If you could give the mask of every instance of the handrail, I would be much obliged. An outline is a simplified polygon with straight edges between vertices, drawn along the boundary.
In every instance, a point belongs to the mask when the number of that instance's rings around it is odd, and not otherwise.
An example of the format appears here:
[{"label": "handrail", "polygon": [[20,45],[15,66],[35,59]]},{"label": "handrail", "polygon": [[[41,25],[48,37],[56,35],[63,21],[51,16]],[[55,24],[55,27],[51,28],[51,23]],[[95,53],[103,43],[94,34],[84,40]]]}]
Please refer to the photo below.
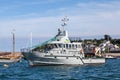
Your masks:
[{"label": "handrail", "polygon": [[24,48],[20,50],[22,51],[20,52],[30,52],[30,48]]}]

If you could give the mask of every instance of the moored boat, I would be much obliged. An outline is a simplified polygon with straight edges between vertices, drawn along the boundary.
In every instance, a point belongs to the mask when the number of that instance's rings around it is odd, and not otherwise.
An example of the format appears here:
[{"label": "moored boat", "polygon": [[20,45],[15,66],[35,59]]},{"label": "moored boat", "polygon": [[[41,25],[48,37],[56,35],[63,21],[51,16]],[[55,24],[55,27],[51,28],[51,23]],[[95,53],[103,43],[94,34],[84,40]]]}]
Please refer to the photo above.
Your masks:
[{"label": "moored boat", "polygon": [[17,62],[21,60],[22,56],[23,55],[19,52],[11,53],[13,52],[0,52],[0,63],[8,63]]}]

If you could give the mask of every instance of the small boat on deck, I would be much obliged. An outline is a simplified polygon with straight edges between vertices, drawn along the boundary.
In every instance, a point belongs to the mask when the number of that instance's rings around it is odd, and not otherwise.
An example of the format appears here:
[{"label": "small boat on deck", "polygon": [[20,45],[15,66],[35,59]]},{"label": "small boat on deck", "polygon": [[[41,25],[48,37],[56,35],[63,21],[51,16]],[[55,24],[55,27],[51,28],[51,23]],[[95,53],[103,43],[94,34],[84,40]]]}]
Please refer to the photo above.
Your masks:
[{"label": "small boat on deck", "polygon": [[36,45],[30,48],[27,48],[21,49],[21,51],[24,57],[28,62],[31,66],[38,65],[76,65],[93,64],[101,64],[105,63],[105,60],[104,55],[103,57],[101,53],[99,57],[99,54],[97,52],[102,48],[98,48],[94,54],[93,56],[85,56],[88,54],[85,54],[82,44],[84,43],[80,42],[71,42],[68,37],[68,33],[64,28],[64,27],[66,23],[65,21],[68,19],[64,18],[62,21],[64,22],[63,27],[63,28],[58,29],[58,34],[56,36],[49,40],[41,44]]}]

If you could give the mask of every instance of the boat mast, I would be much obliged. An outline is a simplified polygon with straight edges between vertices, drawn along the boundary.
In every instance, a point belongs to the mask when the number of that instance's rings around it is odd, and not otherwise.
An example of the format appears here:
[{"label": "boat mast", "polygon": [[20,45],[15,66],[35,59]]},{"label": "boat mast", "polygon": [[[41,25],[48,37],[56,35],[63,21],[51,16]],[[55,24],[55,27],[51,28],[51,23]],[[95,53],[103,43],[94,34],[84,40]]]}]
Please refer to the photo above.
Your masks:
[{"label": "boat mast", "polygon": [[30,46],[32,49],[32,33],[31,31],[30,38]]},{"label": "boat mast", "polygon": [[63,31],[64,30],[64,26],[68,25],[67,24],[67,20],[68,22],[69,20],[67,17],[67,16],[61,20],[61,21],[64,23],[60,25],[63,27]]},{"label": "boat mast", "polygon": [[13,29],[12,34],[13,39],[12,37],[13,40],[13,53],[15,53],[15,29]]}]

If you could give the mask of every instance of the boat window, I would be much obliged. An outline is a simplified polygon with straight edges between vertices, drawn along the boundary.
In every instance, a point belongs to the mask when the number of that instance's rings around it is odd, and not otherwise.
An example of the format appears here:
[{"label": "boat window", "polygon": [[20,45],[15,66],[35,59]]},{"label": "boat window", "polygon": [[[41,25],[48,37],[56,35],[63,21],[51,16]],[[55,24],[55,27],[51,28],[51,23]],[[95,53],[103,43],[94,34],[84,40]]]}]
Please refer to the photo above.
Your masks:
[{"label": "boat window", "polygon": [[49,47],[49,49],[52,49],[58,47],[54,44],[50,44]]},{"label": "boat window", "polygon": [[62,48],[62,44],[58,44],[59,48]]},{"label": "boat window", "polygon": [[56,44],[57,48],[59,48],[59,46],[60,45]]},{"label": "boat window", "polygon": [[68,44],[66,44],[66,48],[68,48]]},{"label": "boat window", "polygon": [[64,44],[61,44],[62,49],[64,46]]},{"label": "boat window", "polygon": [[71,48],[71,44],[69,44],[69,48]]},{"label": "boat window", "polygon": [[72,44],[72,48],[74,49],[74,44]]},{"label": "boat window", "polygon": [[63,44],[63,47],[66,48],[66,46],[67,45]]},{"label": "boat window", "polygon": [[56,48],[58,48],[57,44],[55,44],[56,46]]},{"label": "boat window", "polygon": [[81,45],[78,45],[78,48],[81,48]]},{"label": "boat window", "polygon": [[78,48],[77,44],[76,43],[75,48]]},{"label": "boat window", "polygon": [[50,44],[46,45],[46,50],[50,50],[52,48]]},{"label": "boat window", "polygon": [[56,47],[57,49],[57,45],[55,44],[53,44],[55,49]]},{"label": "boat window", "polygon": [[50,49],[54,48],[53,47],[52,43],[50,46]]}]

